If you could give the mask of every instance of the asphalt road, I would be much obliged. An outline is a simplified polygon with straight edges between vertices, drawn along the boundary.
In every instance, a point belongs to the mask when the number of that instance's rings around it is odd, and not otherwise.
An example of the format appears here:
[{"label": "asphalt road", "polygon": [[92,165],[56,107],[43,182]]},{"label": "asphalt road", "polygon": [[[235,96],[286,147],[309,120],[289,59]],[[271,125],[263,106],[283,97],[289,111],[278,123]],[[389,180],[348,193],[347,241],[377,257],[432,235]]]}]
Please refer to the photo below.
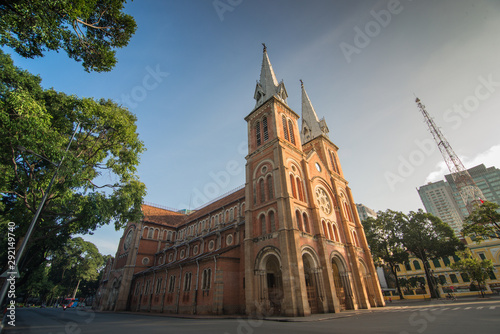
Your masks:
[{"label": "asphalt road", "polygon": [[[500,299],[483,301],[476,300],[449,302],[417,303],[405,305],[394,303],[385,308],[327,315],[317,315],[305,318],[273,318],[269,320],[227,319],[187,319],[145,314],[119,313],[97,313],[90,311],[70,309],[64,311],[60,309],[16,309],[16,327],[5,325],[3,334],[107,334],[111,333],[128,334],[170,333],[237,334],[274,334],[279,332],[290,333],[347,333],[351,334],[370,333],[386,333],[408,334],[417,333],[436,334],[459,333],[476,334],[500,334]],[[285,322],[276,320],[289,320]]]}]

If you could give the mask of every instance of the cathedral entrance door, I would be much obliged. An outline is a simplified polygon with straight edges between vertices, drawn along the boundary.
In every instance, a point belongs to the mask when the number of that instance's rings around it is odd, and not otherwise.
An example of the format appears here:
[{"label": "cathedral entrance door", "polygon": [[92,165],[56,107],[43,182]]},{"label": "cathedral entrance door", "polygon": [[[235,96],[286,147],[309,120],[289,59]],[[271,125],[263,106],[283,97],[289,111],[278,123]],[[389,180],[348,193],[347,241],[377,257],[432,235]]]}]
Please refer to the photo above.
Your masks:
[{"label": "cathedral entrance door", "polygon": [[312,268],[310,259],[305,255],[303,257],[304,272],[306,287],[307,296],[311,312],[312,313],[319,313],[319,307],[318,302],[319,304],[316,282],[316,276]]},{"label": "cathedral entrance door", "polygon": [[346,310],[347,308],[347,298],[343,280],[341,277],[339,269],[337,264],[334,259],[333,261],[332,259],[333,277],[334,283],[337,297],[339,301],[341,310]]},{"label": "cathedral entrance door", "polygon": [[277,315],[281,315],[281,304],[283,299],[283,295],[282,278],[280,266],[278,260],[273,256],[269,256],[266,266],[266,272],[267,294],[269,305],[268,310],[270,314]]}]

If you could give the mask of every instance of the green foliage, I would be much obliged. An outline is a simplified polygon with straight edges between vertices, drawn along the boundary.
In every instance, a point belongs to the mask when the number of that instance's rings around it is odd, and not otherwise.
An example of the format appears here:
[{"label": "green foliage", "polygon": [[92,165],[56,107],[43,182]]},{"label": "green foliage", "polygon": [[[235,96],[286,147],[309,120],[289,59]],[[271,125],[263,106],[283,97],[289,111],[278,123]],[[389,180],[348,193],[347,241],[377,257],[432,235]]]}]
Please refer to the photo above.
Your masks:
[{"label": "green foliage", "polygon": [[483,203],[475,207],[475,208],[466,219],[461,233],[465,236],[469,236],[479,243],[486,238],[500,238],[500,220],[499,205],[492,202],[486,201]]},{"label": "green foliage", "polygon": [[452,229],[447,224],[442,222],[439,218],[420,210],[416,212],[410,212],[405,218],[399,228],[402,233],[402,242],[405,248],[424,263],[424,269],[431,293],[432,297],[438,297],[435,291],[435,284],[430,274],[429,270],[428,259],[444,257],[454,255],[456,251],[464,249],[464,245],[455,237]]},{"label": "green foliage", "polygon": [[401,234],[397,230],[405,216],[401,212],[397,212],[390,210],[383,212],[378,212],[376,219],[370,217],[362,222],[369,247],[376,265],[380,266],[387,265],[390,269],[395,278],[396,286],[401,298],[403,298],[397,275],[397,265],[408,260],[408,254],[401,241]]},{"label": "green foliage", "polygon": [[86,71],[109,71],[116,63],[115,48],[121,48],[127,45],[136,28],[136,23],[132,17],[122,12],[126,0],[90,0],[84,1],[62,0],[6,0],[0,2],[0,45],[10,47],[23,57],[30,58],[43,56],[45,51],[65,49],[69,57],[77,61],[83,61],[83,65]]},{"label": "green foliage", "polygon": [[[461,259],[450,266],[453,270],[456,270],[467,275],[472,281],[476,281],[479,287],[483,286],[489,277],[490,273],[492,273],[494,269],[493,262],[490,260],[480,260],[473,257],[471,251],[468,249],[464,249],[466,250],[456,253]],[[481,288],[481,293],[484,295]]]},{"label": "green foliage", "polygon": [[49,253],[45,264],[34,269],[34,272],[21,287],[19,292],[25,294],[25,297],[39,297],[42,301],[46,303],[59,297],[65,297],[70,296],[79,284],[81,293],[78,296],[86,297],[95,294],[98,284],[100,271],[104,268],[104,262],[107,257],[102,256],[98,251],[95,245],[78,237],[78,238],[69,239],[65,244],[58,249]]},{"label": "green foliage", "polygon": [[[129,221],[140,219],[142,199],[145,193],[145,185],[138,180],[136,173],[140,153],[145,149],[136,132],[136,117],[124,108],[109,100],[97,100],[66,95],[52,90],[43,90],[40,85],[40,78],[14,66],[10,58],[0,51],[0,158],[1,230],[6,231],[6,221],[16,222],[15,234],[19,237],[24,235],[56,169],[48,160],[57,163],[65,156],[64,162],[53,185],[30,241],[30,251],[24,256],[25,260],[19,265],[26,269],[35,268],[42,263],[48,254],[65,244],[70,235],[91,233],[98,227],[113,222],[118,230]],[[81,123],[67,155],[65,149],[79,121]],[[0,252],[6,252],[6,244],[1,244]],[[5,243],[5,232],[0,241]]]}]

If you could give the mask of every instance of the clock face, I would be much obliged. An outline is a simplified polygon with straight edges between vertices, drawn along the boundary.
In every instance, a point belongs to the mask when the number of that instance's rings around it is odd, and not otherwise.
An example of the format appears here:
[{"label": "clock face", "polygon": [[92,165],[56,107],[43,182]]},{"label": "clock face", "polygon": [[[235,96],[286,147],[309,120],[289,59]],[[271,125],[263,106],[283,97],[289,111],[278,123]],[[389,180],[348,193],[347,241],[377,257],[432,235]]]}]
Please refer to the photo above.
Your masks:
[{"label": "clock face", "polygon": [[124,247],[123,245],[124,250],[128,250],[130,246],[132,239],[133,234],[130,230],[126,237],[124,243]]},{"label": "clock face", "polygon": [[315,194],[316,192],[316,197],[318,205],[322,211],[326,214],[330,214],[331,212],[331,203],[328,195],[325,190],[321,188],[317,188]]}]

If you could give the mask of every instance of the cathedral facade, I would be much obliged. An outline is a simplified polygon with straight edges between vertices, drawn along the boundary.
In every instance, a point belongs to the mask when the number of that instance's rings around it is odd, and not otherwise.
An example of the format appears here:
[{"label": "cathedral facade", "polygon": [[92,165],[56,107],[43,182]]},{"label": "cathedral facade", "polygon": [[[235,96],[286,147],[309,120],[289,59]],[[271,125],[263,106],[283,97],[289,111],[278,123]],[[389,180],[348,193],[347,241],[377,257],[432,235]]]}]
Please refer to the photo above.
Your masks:
[{"label": "cathedral facade", "polygon": [[299,129],[299,115],[287,105],[287,90],[283,82],[278,82],[264,46],[261,74],[254,93],[256,105],[245,119],[248,125],[248,149],[245,185],[225,196],[193,212],[185,214],[149,205],[142,205],[143,219],[138,222],[130,222],[124,230],[115,258],[108,262],[97,295],[97,307],[102,310],[122,310],[160,312],[182,314],[231,314],[305,316],[315,313],[339,312],[343,310],[385,306],[376,272],[348,182],[344,177],[337,152],[338,148],[328,137],[329,130],[324,119],[319,120],[302,83],[302,121]]}]

